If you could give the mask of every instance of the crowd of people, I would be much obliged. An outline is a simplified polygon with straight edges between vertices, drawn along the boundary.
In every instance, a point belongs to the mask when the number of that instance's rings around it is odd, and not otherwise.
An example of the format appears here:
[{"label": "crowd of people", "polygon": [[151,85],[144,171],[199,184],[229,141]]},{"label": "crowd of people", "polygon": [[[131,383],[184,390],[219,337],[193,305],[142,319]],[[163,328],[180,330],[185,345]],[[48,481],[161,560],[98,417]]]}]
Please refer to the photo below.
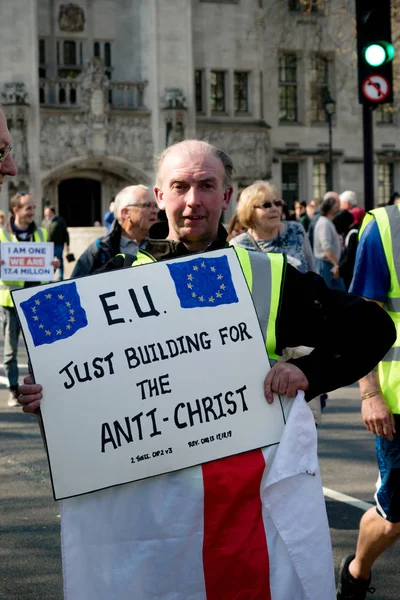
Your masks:
[{"label": "crowd of people", "polygon": [[[144,185],[129,186],[118,192],[108,218],[109,232],[91,244],[75,264],[74,278],[140,264],[141,259],[160,261],[233,246],[249,280],[263,273],[263,295],[250,289],[258,316],[269,310],[263,335],[270,357],[276,359],[264,380],[265,400],[272,404],[274,392],[288,398],[286,426],[291,433],[280,445],[291,444],[292,452],[286,453],[285,477],[290,479],[289,492],[278,497],[267,487],[266,498],[260,497],[260,478],[265,478],[276,455],[276,446],[259,452],[260,468],[253,472],[243,455],[220,461],[213,475],[214,501],[224,509],[206,542],[213,547],[213,569],[203,563],[204,574],[182,571],[181,560],[161,568],[174,540],[174,554],[184,560],[198,543],[206,494],[204,466],[146,480],[146,486],[131,484],[118,487],[118,510],[111,509],[109,498],[96,491],[98,506],[78,523],[80,552],[69,557],[69,569],[80,569],[80,579],[76,583],[76,598],[126,598],[126,590],[136,598],[224,598],[300,600],[332,600],[332,559],[317,560],[328,555],[325,520],[318,520],[317,527],[300,527],[300,522],[313,522],[323,501],[320,478],[308,477],[292,468],[298,452],[312,455],[316,448],[307,444],[317,432],[303,408],[305,402],[295,395],[301,390],[307,403],[352,382],[360,381],[362,417],[368,430],[377,435],[379,478],[376,507],[366,512],[361,522],[356,552],[342,561],[337,590],[337,600],[364,600],[370,588],[372,566],[377,558],[400,537],[400,446],[396,431],[400,421],[400,332],[400,273],[399,258],[400,207],[395,197],[391,206],[378,208],[364,216],[353,191],[329,192],[321,199],[296,202],[292,213],[281,198],[278,189],[268,181],[256,181],[240,192],[235,213],[226,229],[220,221],[232,198],[233,163],[223,151],[203,141],[187,140],[168,147],[155,161],[156,180],[153,192]],[[42,228],[34,224],[34,201],[28,192],[18,192],[11,201],[11,213],[0,228],[0,241],[55,241],[54,267],[63,280],[62,261],[64,247],[69,253],[69,239],[66,224],[52,206],[46,207]],[[10,292],[25,282],[0,282],[0,314],[5,343],[4,364],[9,383],[11,407],[22,406],[25,413],[39,414],[43,388],[29,376],[19,386],[17,355],[19,328]],[[157,539],[146,545],[146,564],[140,561],[144,537],[124,542],[132,551],[132,576],[125,581],[122,593],[120,565],[113,560],[102,532],[110,527],[123,530],[128,521],[146,537],[150,530]],[[263,545],[250,526],[248,537],[240,536],[241,544],[227,545],[224,524],[228,515],[235,531],[241,531],[245,503],[256,500],[272,566],[284,574],[278,583],[263,559]],[[11,154],[11,138],[0,108],[0,186],[18,171]],[[244,572],[245,589],[217,593],[223,567],[231,579]],[[104,563],[93,565],[90,556],[92,546],[104,547]],[[191,506],[181,510],[178,532],[175,502],[190,497]],[[287,519],[275,521],[274,506],[286,502]],[[228,487],[230,477],[240,478],[246,474],[246,489]],[[94,517],[100,505],[104,507],[100,522]],[[81,497],[79,507],[89,506],[88,496]],[[157,219],[158,209],[165,211],[165,219]],[[272,548],[276,549],[281,565],[273,557]],[[298,493],[311,501],[298,502]],[[289,349],[298,350],[282,360]],[[293,520],[289,537],[287,520]],[[78,562],[85,556],[85,570]],[[317,553],[315,562],[307,552]],[[164,509],[159,511],[161,493]]]}]

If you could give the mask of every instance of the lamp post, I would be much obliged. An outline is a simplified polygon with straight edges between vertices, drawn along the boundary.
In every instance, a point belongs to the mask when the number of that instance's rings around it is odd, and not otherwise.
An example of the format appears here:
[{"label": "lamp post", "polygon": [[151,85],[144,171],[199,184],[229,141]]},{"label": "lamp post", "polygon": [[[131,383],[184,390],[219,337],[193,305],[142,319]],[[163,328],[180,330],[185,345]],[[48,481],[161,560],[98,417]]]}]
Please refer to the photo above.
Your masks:
[{"label": "lamp post", "polygon": [[328,185],[328,191],[331,191],[333,187],[333,168],[332,145],[332,118],[335,113],[335,107],[336,103],[334,99],[330,95],[328,90],[324,101],[324,109],[327,117],[329,133],[329,157],[328,161],[329,167],[327,183]]}]

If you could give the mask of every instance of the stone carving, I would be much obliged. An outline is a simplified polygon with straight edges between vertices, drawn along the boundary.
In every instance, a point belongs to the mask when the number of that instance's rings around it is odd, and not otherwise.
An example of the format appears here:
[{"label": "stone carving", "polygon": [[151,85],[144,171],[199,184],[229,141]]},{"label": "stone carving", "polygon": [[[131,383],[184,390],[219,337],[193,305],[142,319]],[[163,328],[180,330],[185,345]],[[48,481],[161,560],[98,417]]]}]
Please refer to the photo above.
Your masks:
[{"label": "stone carving", "polygon": [[167,146],[170,146],[181,141],[185,140],[185,133],[184,126],[183,122],[179,121],[174,124],[170,122],[167,123]]},{"label": "stone carving", "polygon": [[40,157],[42,169],[50,169],[61,164],[69,159],[76,158],[80,156],[86,156],[90,147],[91,137],[85,114],[66,114],[57,116],[49,115],[42,115],[41,119],[40,140]]},{"label": "stone carving", "polygon": [[110,118],[107,134],[107,141],[106,146],[108,155],[116,157],[123,158],[142,169],[152,171],[153,149],[150,117],[115,116]]},{"label": "stone carving", "polygon": [[28,93],[25,88],[25,84],[21,82],[13,83],[15,82],[4,83],[4,90],[1,94],[0,98],[0,102],[5,105],[9,104],[24,105],[28,104]]},{"label": "stone carving", "polygon": [[60,30],[63,31],[75,33],[84,31],[85,21],[85,17],[83,9],[79,6],[75,4],[70,3],[68,4],[61,4],[59,10],[59,16],[58,21]]},{"label": "stone carving", "polygon": [[19,174],[26,174],[28,171],[27,138],[27,132],[26,121],[18,120],[10,127],[10,132],[12,139],[13,150],[12,151],[13,157],[18,168]]},{"label": "stone carving", "polygon": [[105,125],[110,109],[108,98],[109,80],[105,73],[103,61],[96,57],[91,60],[86,70],[80,75],[79,80],[81,88],[81,97],[82,103],[89,111],[89,122]]},{"label": "stone carving", "polygon": [[271,170],[271,164],[270,141],[268,129],[251,129],[242,127],[233,129],[205,129],[198,131],[198,139],[206,141],[220,148],[228,154],[232,160],[235,168],[235,178],[251,182],[255,179],[265,178],[270,176]]},{"label": "stone carving", "polygon": [[161,109],[187,109],[187,103],[186,98],[183,93],[181,89],[177,88],[166,88],[164,95],[161,99]]}]

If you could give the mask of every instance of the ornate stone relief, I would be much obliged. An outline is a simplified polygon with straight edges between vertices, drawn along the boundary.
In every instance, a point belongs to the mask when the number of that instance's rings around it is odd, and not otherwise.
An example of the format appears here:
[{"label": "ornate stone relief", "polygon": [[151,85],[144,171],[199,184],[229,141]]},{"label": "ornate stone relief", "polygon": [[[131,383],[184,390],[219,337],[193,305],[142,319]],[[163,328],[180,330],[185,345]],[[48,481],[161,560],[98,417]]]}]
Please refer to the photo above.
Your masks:
[{"label": "ornate stone relief", "polygon": [[46,115],[41,115],[40,144],[40,156],[42,169],[50,169],[64,162],[69,159],[87,155],[90,139],[90,130],[88,129],[86,116],[83,114]]},{"label": "ornate stone relief", "polygon": [[0,95],[0,102],[4,105],[28,105],[28,93],[25,88],[25,84],[21,82],[13,83],[15,82],[10,82],[3,85],[3,90]]},{"label": "ornate stone relief", "polygon": [[60,30],[73,33],[80,32],[84,31],[85,21],[85,17],[83,9],[78,5],[72,3],[60,5],[58,21]]},{"label": "ornate stone relief", "polygon": [[233,162],[235,170],[234,178],[238,179],[251,180],[268,177],[270,170],[270,146],[269,131],[265,129],[256,130],[247,128],[243,125],[241,128],[229,129],[198,129],[198,138],[208,142],[220,148],[229,155]]},{"label": "ornate stone relief", "polygon": [[110,118],[107,134],[107,154],[117,157],[122,157],[133,164],[138,163],[143,166],[141,168],[151,169],[153,156],[153,145],[152,141],[150,117],[128,117],[116,115]]},{"label": "ornate stone relief", "polygon": [[105,125],[110,109],[108,98],[109,80],[105,73],[103,61],[98,58],[93,58],[89,63],[87,69],[81,74],[79,79],[81,88],[81,102],[88,110],[89,122],[99,124]]}]

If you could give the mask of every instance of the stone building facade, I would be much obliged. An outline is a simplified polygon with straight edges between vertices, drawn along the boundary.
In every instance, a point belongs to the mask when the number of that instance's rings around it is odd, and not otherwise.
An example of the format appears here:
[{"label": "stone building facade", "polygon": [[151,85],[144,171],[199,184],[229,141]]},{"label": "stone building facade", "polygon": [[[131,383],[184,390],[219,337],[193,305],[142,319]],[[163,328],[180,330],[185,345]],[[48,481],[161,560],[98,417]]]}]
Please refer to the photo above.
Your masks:
[{"label": "stone building facade", "polygon": [[[40,212],[44,203],[53,203],[71,226],[90,226],[101,218],[118,190],[132,183],[153,184],[153,156],[175,141],[194,137],[212,142],[228,152],[235,162],[235,193],[256,179],[272,179],[290,205],[297,197],[308,201],[323,194],[330,184],[335,190],[354,189],[363,203],[362,114],[357,97],[353,2],[348,0],[78,0],[16,0],[2,4],[0,24],[2,63],[0,74],[0,96],[10,127],[19,174],[0,194],[0,208],[5,209],[13,192],[31,190]],[[375,110],[375,202],[387,200],[393,190],[400,188],[400,149],[396,111]],[[331,118],[331,154],[326,99],[334,98],[335,113]]]}]

